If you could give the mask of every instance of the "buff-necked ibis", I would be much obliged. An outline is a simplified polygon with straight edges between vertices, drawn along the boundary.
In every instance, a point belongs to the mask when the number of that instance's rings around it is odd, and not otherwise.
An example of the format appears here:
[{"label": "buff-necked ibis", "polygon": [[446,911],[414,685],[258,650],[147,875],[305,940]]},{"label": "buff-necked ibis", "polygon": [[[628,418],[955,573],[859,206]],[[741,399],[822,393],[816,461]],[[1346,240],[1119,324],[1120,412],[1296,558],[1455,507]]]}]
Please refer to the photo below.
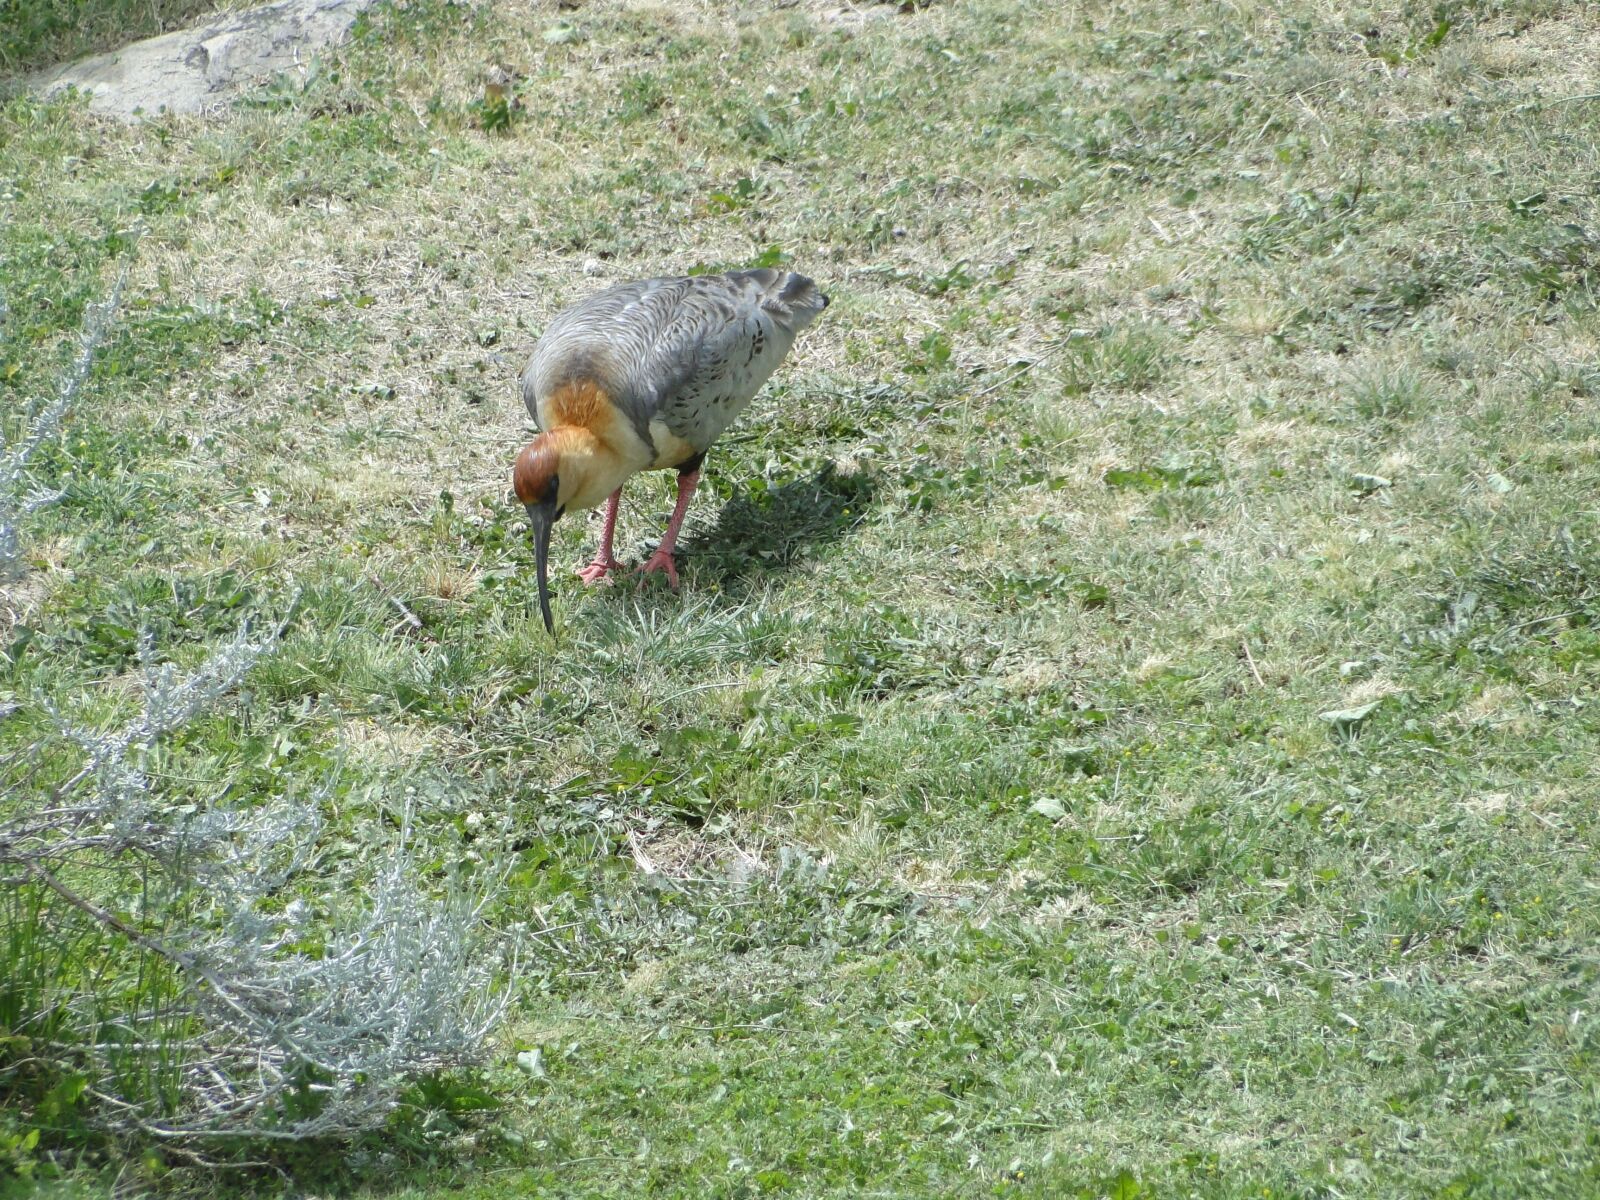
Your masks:
[{"label": "buff-necked ibis", "polygon": [[665,534],[641,571],[663,570],[674,589],[679,582],[672,552],[707,451],[784,359],[798,334],[813,322],[830,301],[811,280],[801,275],[770,268],[701,276],[651,279],[613,286],[558,313],[541,336],[521,376],[522,396],[541,433],[517,456],[513,476],[514,489],[532,522],[541,613],[548,630],[553,631],[548,582],[548,555],[552,524],[565,513],[607,504],[599,551],[578,576],[589,584],[618,568],[611,550],[622,486],[635,473],[649,469],[677,469],[678,497]]}]

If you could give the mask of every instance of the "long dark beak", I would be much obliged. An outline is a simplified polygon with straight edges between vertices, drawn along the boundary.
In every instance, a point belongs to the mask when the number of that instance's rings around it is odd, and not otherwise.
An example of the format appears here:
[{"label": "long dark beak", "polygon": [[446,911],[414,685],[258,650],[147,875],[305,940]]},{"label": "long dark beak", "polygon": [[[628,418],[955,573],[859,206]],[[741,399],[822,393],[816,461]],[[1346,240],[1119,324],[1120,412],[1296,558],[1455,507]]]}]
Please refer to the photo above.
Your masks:
[{"label": "long dark beak", "polygon": [[552,526],[555,518],[555,504],[553,500],[538,504],[525,505],[531,523],[535,546],[537,580],[541,612],[548,632],[553,636],[554,632],[548,580],[548,560]]}]

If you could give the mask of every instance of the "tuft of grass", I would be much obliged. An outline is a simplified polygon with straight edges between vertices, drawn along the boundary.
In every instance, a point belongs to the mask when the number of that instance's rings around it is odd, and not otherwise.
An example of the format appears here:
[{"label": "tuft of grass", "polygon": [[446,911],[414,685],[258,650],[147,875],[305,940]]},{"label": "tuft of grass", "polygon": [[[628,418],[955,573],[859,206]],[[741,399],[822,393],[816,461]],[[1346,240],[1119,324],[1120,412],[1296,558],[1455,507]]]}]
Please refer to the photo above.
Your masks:
[{"label": "tuft of grass", "polygon": [[1112,324],[1093,333],[1072,336],[1066,344],[1065,389],[1069,396],[1103,391],[1144,391],[1159,383],[1164,374],[1170,354],[1170,337],[1159,327],[1146,322]]},{"label": "tuft of grass", "polygon": [[1415,419],[1426,412],[1431,396],[1428,381],[1413,367],[1372,367],[1350,381],[1350,398],[1356,414],[1364,422],[1380,422]]}]

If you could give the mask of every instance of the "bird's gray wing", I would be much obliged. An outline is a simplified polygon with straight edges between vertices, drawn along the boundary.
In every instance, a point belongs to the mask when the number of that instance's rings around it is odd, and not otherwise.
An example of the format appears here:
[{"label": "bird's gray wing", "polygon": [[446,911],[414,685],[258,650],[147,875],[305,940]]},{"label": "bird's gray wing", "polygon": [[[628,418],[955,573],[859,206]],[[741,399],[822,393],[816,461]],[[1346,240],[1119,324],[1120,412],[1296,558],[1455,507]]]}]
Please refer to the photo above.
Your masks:
[{"label": "bird's gray wing", "polygon": [[796,274],[764,269],[711,276],[645,280],[608,289],[559,314],[540,340],[523,376],[525,400],[538,419],[538,400],[568,379],[593,378],[615,399],[646,443],[654,445],[649,426],[656,421],[698,450],[704,450],[751,399],[789,351],[798,332],[811,323],[828,302],[810,280]]},{"label": "bird's gray wing", "polygon": [[790,350],[797,334],[819,314],[827,302],[809,279],[792,273],[763,269],[687,279],[676,313],[664,329],[638,380],[638,394],[654,420],[660,420],[669,432],[703,452],[748,404]]}]

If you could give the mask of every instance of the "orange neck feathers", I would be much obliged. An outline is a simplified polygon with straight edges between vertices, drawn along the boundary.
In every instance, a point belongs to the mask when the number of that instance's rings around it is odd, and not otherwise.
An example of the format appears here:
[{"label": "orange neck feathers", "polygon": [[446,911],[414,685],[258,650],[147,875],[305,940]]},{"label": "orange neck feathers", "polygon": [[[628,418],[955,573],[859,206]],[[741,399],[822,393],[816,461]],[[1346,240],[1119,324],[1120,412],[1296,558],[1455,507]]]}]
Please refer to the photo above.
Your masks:
[{"label": "orange neck feathers", "polygon": [[551,394],[548,403],[552,430],[565,426],[586,429],[603,441],[605,432],[615,411],[610,396],[592,379],[577,379],[562,385]]},{"label": "orange neck feathers", "polygon": [[549,427],[525,447],[516,460],[512,480],[519,500],[527,505],[546,501],[552,480],[556,480],[558,507],[576,509],[593,508],[639,467],[621,449],[628,444],[621,415],[603,388],[590,379],[567,382],[551,394],[541,407]]}]

